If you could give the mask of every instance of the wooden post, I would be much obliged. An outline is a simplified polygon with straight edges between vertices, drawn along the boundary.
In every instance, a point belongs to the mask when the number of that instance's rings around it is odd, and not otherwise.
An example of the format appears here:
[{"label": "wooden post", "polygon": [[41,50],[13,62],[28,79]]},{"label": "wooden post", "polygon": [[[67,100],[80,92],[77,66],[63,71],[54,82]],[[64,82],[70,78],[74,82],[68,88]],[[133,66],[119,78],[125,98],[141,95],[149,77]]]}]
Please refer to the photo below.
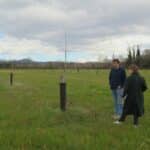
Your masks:
[{"label": "wooden post", "polygon": [[60,108],[62,111],[66,111],[67,99],[66,88],[66,84],[65,80],[63,76],[61,76],[60,81]]},{"label": "wooden post", "polygon": [[13,80],[14,76],[12,71],[10,74],[10,85],[13,86]]}]

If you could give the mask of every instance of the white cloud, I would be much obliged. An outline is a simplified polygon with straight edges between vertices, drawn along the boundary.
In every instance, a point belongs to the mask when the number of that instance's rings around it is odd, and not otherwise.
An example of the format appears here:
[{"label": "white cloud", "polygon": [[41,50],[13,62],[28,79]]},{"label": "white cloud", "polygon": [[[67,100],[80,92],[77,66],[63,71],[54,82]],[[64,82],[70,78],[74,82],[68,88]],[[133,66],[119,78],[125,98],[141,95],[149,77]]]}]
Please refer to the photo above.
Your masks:
[{"label": "white cloud", "polygon": [[9,58],[7,59],[11,59],[16,58],[17,60],[20,56],[20,58],[25,57],[30,57],[30,54],[39,54],[48,55],[50,56],[52,54],[58,54],[58,49],[55,47],[48,45],[47,44],[47,43],[42,42],[38,40],[19,39],[12,37],[7,36],[0,40],[0,53],[4,54]]}]

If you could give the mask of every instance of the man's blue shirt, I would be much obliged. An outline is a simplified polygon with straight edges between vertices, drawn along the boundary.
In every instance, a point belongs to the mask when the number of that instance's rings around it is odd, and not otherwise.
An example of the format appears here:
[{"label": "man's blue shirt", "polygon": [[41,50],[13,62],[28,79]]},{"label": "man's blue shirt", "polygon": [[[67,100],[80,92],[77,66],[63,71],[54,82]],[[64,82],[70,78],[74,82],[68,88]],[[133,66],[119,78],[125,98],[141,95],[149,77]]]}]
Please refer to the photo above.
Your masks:
[{"label": "man's blue shirt", "polygon": [[116,69],[112,68],[114,69],[111,69],[109,77],[109,82],[111,90],[112,89],[117,89],[118,87],[123,88],[123,87],[125,83],[126,78],[126,74],[125,69],[120,67],[121,68]]}]

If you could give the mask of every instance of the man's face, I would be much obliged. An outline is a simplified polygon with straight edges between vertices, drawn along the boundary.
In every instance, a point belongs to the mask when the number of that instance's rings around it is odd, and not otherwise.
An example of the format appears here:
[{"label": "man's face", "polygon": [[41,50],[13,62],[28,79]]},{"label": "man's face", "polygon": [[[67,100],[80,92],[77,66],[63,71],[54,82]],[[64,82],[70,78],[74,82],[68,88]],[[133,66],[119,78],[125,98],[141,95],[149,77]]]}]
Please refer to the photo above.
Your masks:
[{"label": "man's face", "polygon": [[118,62],[114,61],[113,63],[112,61],[112,66],[113,68],[118,69],[120,65],[119,64]]}]

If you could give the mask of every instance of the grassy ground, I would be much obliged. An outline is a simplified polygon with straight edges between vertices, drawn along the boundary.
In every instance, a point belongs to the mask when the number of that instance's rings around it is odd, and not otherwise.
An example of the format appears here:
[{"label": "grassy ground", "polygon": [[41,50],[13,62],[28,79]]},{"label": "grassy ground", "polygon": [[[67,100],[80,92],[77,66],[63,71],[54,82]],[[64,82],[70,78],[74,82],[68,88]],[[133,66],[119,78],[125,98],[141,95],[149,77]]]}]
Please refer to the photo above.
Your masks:
[{"label": "grassy ground", "polygon": [[[5,70],[1,70],[0,73],[0,150],[36,150],[40,149],[47,150],[149,150],[150,148],[150,91],[145,92],[145,105],[146,113],[144,117],[140,119],[140,124],[139,128],[135,129],[132,124],[132,117],[128,117],[126,122],[122,125],[117,126],[113,124],[112,113],[113,115],[113,103],[107,80],[108,76],[108,71],[100,70],[96,75],[96,71],[90,70],[81,71],[78,73],[75,71],[68,71],[66,74],[68,85],[68,111],[62,113],[59,109],[59,78],[62,71],[40,70],[19,70],[15,71],[15,82],[13,87],[10,87],[9,82],[9,71]],[[150,71],[142,71],[142,75],[147,79],[148,85],[150,85]]]}]

